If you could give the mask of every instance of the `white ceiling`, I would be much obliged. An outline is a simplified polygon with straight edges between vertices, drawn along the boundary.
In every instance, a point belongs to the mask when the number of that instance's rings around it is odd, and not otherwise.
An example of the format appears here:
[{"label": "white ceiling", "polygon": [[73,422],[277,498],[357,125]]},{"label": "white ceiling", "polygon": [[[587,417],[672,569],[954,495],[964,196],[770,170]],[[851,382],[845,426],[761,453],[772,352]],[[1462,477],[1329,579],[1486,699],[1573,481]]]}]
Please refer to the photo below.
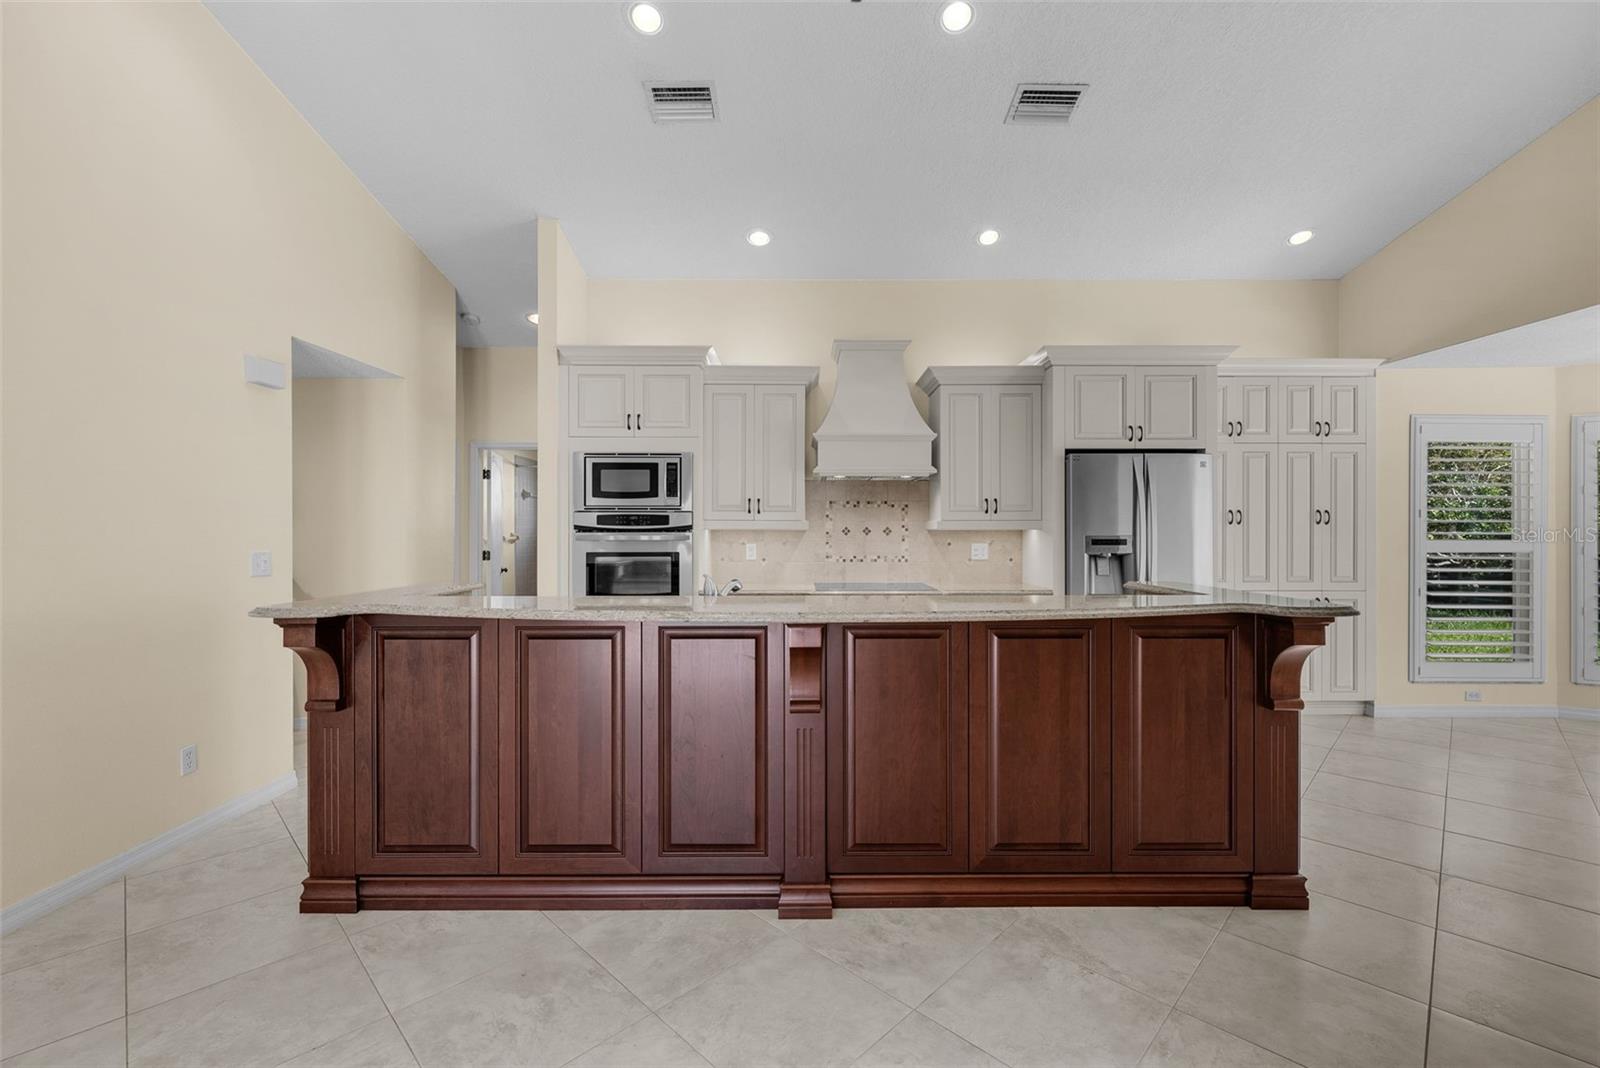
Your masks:
[{"label": "white ceiling", "polygon": [[[964,35],[946,36],[936,24],[938,4],[888,2],[661,2],[666,29],[649,39],[627,28],[623,3],[213,3],[209,8],[450,279],[482,324],[463,333],[467,344],[530,344],[535,332],[522,318],[536,301],[535,216],[558,217],[591,276],[667,278],[1337,278],[1600,91],[1600,6],[1586,3],[977,3],[977,19]],[[641,82],[658,79],[711,79],[721,119],[710,125],[653,126]],[[1018,81],[1084,81],[1091,87],[1065,127],[1001,124]],[[772,245],[755,250],[743,238],[756,225],[772,232]],[[1304,227],[1318,231],[1311,244],[1290,248],[1285,236]],[[1004,236],[988,249],[972,239],[990,225]]]}]

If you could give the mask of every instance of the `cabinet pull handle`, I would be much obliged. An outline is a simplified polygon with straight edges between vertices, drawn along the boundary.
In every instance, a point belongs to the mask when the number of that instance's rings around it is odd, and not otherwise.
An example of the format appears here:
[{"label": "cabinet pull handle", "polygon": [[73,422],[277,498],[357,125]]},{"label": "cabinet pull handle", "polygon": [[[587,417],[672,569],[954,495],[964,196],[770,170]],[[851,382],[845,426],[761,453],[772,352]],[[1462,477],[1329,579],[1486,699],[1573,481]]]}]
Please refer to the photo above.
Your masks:
[{"label": "cabinet pull handle", "polygon": [[625,416],[626,428],[631,431],[632,429],[632,417],[631,413]]},{"label": "cabinet pull handle", "polygon": [[642,413],[637,413],[635,416],[635,427],[642,430],[643,424]]},{"label": "cabinet pull handle", "polygon": [[761,498],[757,497],[756,500],[756,514],[761,514]]},{"label": "cabinet pull handle", "polygon": [[1131,424],[1126,427],[1126,437],[1128,441],[1134,441],[1134,429]]},{"label": "cabinet pull handle", "polygon": [[752,513],[752,498],[747,498],[747,515]]},{"label": "cabinet pull handle", "polygon": [[1331,421],[1324,421],[1324,437],[1331,436]]},{"label": "cabinet pull handle", "polygon": [[1234,436],[1233,427],[1233,421],[1226,421],[1225,428],[1226,426],[1225,433],[1230,438]]},{"label": "cabinet pull handle", "polygon": [[1242,436],[1243,432],[1243,425],[1241,420],[1235,424],[1238,428],[1237,432],[1237,436]]},{"label": "cabinet pull handle", "polygon": [[1138,436],[1137,440],[1142,442],[1144,435],[1144,429],[1141,424],[1137,429]]},{"label": "cabinet pull handle", "polygon": [[999,508],[998,498],[991,499],[991,514],[998,514]]},{"label": "cabinet pull handle", "polygon": [[981,507],[983,514],[988,514],[988,498],[980,498],[981,503]]}]

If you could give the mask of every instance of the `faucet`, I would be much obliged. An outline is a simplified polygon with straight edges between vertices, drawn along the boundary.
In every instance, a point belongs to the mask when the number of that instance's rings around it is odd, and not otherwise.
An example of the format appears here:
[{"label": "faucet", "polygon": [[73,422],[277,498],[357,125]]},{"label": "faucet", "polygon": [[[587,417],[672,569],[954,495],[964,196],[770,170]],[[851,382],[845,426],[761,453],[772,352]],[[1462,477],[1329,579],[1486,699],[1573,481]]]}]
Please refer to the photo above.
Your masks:
[{"label": "faucet", "polygon": [[743,583],[737,578],[733,578],[719,590],[716,584],[709,574],[704,574],[702,583],[701,592],[703,596],[712,597],[733,594],[743,589]]}]

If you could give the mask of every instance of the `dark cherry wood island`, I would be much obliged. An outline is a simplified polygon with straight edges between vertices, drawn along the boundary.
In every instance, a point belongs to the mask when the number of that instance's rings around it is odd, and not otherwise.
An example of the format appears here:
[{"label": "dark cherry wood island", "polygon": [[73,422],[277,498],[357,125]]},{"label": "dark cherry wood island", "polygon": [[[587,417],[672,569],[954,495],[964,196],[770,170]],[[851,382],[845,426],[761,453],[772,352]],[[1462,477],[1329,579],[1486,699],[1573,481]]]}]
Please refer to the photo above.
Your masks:
[{"label": "dark cherry wood island", "polygon": [[1343,607],[1226,591],[1152,592],[1113,597],[726,597],[681,605],[485,597],[457,588],[414,589],[265,607],[309,673],[309,867],[302,912],[352,912],[358,909],[776,907],[783,917],[828,917],[834,907],[944,905],[1227,905],[1303,909],[1308,903],[1298,855],[1299,719],[1301,666]]}]

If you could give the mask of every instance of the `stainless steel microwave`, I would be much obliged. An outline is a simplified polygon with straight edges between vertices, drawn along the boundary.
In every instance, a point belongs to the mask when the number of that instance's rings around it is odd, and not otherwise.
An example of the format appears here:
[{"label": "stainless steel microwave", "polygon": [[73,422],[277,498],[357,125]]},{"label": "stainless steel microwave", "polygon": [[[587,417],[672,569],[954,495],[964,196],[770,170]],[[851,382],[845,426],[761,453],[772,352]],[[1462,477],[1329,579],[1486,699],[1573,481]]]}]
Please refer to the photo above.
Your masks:
[{"label": "stainless steel microwave", "polygon": [[625,509],[636,511],[651,509],[687,511],[692,508],[691,455],[678,453],[665,454],[582,453],[575,455],[575,481],[582,489],[580,498],[574,502],[574,510]]}]

